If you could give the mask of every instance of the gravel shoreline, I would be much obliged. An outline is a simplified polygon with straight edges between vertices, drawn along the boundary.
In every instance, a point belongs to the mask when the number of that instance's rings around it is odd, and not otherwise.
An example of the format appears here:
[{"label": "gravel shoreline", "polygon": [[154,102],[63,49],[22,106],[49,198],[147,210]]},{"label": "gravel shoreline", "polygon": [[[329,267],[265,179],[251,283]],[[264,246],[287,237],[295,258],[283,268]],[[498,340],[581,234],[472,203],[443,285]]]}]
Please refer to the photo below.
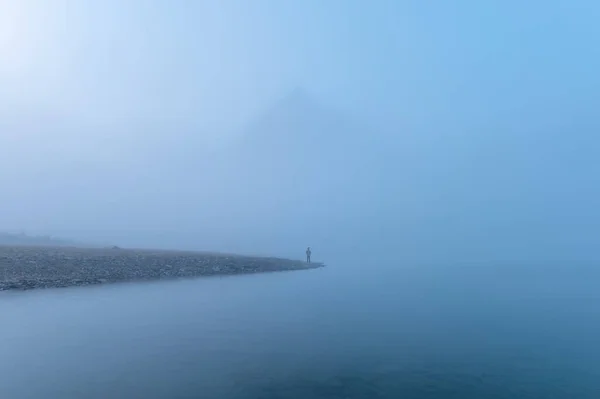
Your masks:
[{"label": "gravel shoreline", "polygon": [[245,274],[267,272],[301,270],[317,268],[324,266],[319,263],[308,264],[301,261],[286,259],[197,252],[140,250],[126,249],[101,249],[48,247],[0,246],[0,291],[11,290],[25,290],[41,288],[52,288],[91,285],[119,282],[185,278],[205,276]]}]

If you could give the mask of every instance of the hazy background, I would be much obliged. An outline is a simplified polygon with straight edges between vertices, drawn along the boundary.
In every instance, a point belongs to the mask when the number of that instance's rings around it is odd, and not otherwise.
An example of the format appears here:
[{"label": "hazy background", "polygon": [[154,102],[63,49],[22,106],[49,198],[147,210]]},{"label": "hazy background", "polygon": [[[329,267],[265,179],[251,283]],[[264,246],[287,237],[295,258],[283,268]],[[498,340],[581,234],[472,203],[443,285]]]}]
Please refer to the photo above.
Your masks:
[{"label": "hazy background", "polygon": [[463,1],[429,3],[420,1],[290,1],[0,0],[0,229],[122,245],[220,250],[300,256],[307,245],[314,247],[314,257],[396,258],[426,263],[504,263],[591,262],[600,259],[596,243],[600,230],[600,147],[598,107],[600,89],[599,4],[593,1]]}]

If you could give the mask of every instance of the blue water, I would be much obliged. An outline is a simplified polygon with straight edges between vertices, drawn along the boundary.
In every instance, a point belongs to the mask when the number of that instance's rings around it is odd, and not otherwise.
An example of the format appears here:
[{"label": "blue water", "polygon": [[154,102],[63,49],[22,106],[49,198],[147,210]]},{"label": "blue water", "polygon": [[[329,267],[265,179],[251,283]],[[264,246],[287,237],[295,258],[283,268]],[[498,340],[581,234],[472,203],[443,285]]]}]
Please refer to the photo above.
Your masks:
[{"label": "blue water", "polygon": [[588,267],[421,267],[362,265],[331,265],[325,269],[258,275],[10,293],[0,293],[0,398],[340,398],[600,398],[600,270]]}]

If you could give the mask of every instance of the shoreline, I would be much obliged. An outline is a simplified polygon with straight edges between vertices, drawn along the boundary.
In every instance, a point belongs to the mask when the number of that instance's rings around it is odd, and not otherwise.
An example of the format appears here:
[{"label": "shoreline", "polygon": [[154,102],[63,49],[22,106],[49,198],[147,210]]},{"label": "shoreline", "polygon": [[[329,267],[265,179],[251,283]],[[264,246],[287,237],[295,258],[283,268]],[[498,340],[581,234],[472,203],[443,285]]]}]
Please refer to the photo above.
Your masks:
[{"label": "shoreline", "polygon": [[222,276],[283,271],[306,270],[323,267],[323,263],[314,263],[308,264],[303,261],[272,257],[262,257],[205,252],[110,248],[49,247],[41,246],[0,246],[0,291],[71,287],[126,282],[168,280],[209,276]]}]

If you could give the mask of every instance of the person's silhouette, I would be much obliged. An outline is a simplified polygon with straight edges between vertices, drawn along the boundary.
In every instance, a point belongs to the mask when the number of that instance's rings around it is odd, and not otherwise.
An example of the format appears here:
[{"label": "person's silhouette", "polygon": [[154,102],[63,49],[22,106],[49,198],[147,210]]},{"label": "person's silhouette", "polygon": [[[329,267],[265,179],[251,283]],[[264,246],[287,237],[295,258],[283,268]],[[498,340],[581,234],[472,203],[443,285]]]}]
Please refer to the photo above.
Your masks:
[{"label": "person's silhouette", "polygon": [[306,251],[306,258],[307,263],[311,263],[311,250],[309,246]]}]

